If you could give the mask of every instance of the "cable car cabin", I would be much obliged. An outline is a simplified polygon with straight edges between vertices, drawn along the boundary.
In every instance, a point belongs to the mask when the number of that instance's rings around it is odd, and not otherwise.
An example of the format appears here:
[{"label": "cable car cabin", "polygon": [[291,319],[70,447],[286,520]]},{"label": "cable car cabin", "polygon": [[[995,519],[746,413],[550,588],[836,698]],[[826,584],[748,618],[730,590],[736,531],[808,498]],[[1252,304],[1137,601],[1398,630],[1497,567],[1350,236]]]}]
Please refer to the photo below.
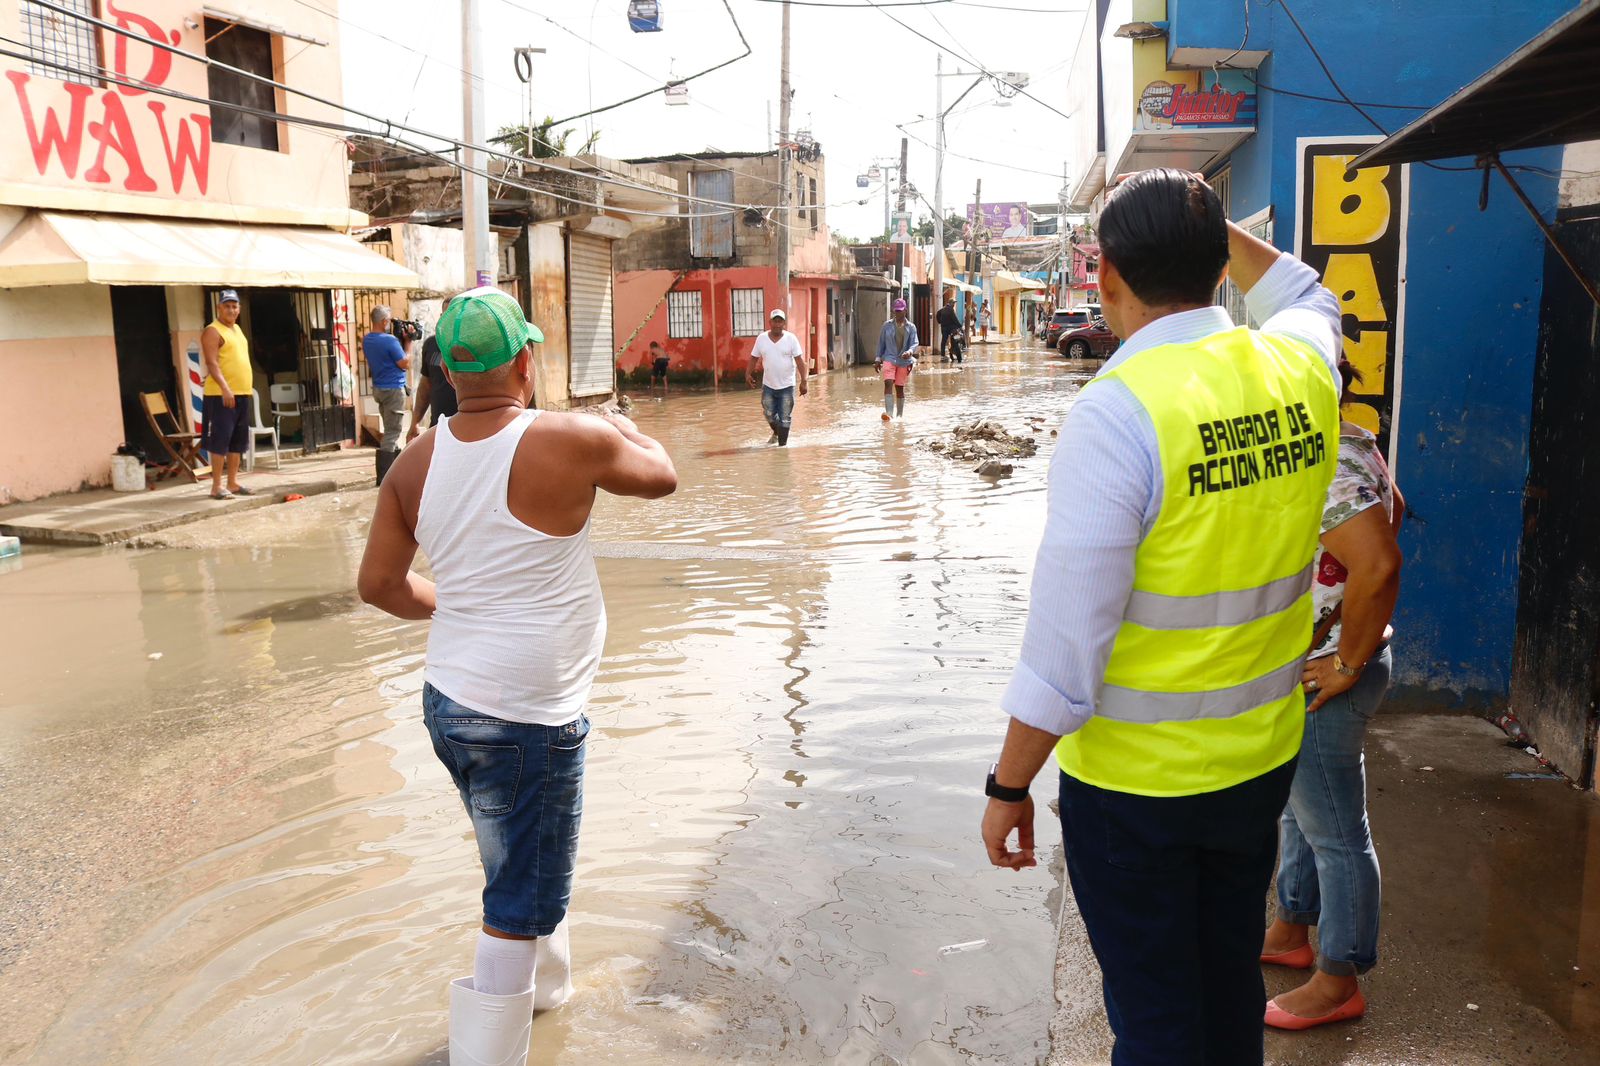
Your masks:
[{"label": "cable car cabin", "polygon": [[683,106],[689,104],[689,93],[686,83],[680,82],[669,82],[664,89],[665,103],[671,106]]},{"label": "cable car cabin", "polygon": [[627,11],[630,28],[635,33],[658,32],[662,29],[661,9],[659,0],[629,0]]}]

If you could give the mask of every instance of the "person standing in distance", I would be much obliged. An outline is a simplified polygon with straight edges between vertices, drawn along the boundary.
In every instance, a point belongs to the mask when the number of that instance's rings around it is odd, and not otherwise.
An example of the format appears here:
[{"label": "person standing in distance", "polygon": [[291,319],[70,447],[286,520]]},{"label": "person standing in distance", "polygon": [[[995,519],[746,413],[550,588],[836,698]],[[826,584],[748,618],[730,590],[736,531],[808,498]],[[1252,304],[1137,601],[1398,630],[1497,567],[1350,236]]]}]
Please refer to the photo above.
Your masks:
[{"label": "person standing in distance", "polygon": [[[435,424],[442,419],[455,415],[457,411],[457,397],[442,361],[437,330],[424,341],[422,348],[422,373],[419,378],[412,419],[406,439],[408,444],[418,436],[422,429],[427,415],[432,412]],[[450,300],[446,299],[440,313],[449,308]]]},{"label": "person standing in distance", "polygon": [[[254,491],[241,485],[238,479],[241,456],[248,450],[252,425],[253,375],[248,340],[239,325],[240,301],[235,289],[223,289],[220,294],[216,318],[202,332],[201,345],[206,374],[202,402],[202,446],[211,456],[212,488],[211,499],[225,500],[237,495],[254,495]],[[227,485],[224,489],[224,467]]]},{"label": "person standing in distance", "polygon": [[[462,293],[442,315],[438,332],[443,360],[458,393],[459,408],[400,455],[382,485],[357,583],[362,600],[402,619],[432,620],[424,670],[423,711],[435,752],[455,783],[476,834],[486,882],[473,974],[450,982],[450,1066],[525,1066],[533,1011],[559,1006],[571,994],[567,916],[577,849],[588,720],[583,713],[605,641],[606,615],[588,534],[591,510],[598,491],[653,500],[676,491],[676,470],[663,448],[624,417],[529,410],[534,376],[532,345],[544,339],[511,298],[493,286]],[[434,581],[409,570],[419,546],[428,557]]]},{"label": "person standing in distance", "polygon": [[371,376],[374,397],[379,407],[382,429],[378,460],[378,480],[380,485],[399,448],[401,428],[404,420],[407,391],[407,370],[410,366],[410,360],[403,344],[390,330],[392,315],[390,308],[384,305],[376,305],[368,315],[372,328],[363,338],[363,351]]},{"label": "person standing in distance", "polygon": [[914,353],[919,344],[916,326],[907,320],[907,302],[898,298],[892,303],[892,317],[881,329],[875,360],[875,369],[881,373],[883,380],[883,421],[904,416],[905,389],[915,364]]},{"label": "person standing in distance", "polygon": [[801,396],[807,395],[808,369],[799,339],[786,330],[786,313],[781,309],[773,309],[769,316],[770,330],[757,337],[752,350],[746,374],[747,386],[755,389],[757,372],[761,373],[763,413],[773,433],[768,442],[786,446],[789,436],[796,389]]},{"label": "person standing in distance", "polygon": [[[1048,512],[1019,660],[1001,703],[1010,718],[1002,753],[987,782],[982,837],[991,863],[1012,870],[1034,865],[1033,805],[1027,787],[1053,751],[1055,756],[1068,877],[1102,972],[1115,1066],[1244,1066],[1262,1063],[1265,992],[1259,965],[1268,886],[1276,858],[1277,821],[1290,791],[1305,722],[1302,671],[1312,624],[1312,575],[1324,502],[1338,452],[1340,308],[1312,269],[1227,222],[1218,196],[1198,175],[1164,168],[1133,175],[1112,191],[1099,223],[1103,317],[1125,343],[1081,394],[1065,423],[1049,475]],[[1212,298],[1229,269],[1261,330],[1236,327]]]},{"label": "person standing in distance", "polygon": [[936,316],[941,333],[940,354],[942,361],[948,361],[952,356],[952,344],[958,352],[962,325],[955,308],[955,297],[953,292],[946,292],[942,306]]}]

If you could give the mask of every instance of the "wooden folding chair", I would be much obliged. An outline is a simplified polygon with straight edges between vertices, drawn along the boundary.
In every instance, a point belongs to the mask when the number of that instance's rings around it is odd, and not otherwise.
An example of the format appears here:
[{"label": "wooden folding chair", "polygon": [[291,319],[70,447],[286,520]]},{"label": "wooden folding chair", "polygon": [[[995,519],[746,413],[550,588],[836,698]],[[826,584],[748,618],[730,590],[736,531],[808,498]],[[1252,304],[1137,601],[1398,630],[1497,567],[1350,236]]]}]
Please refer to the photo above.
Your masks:
[{"label": "wooden folding chair", "polygon": [[200,474],[210,474],[209,465],[201,463],[199,456],[200,446],[200,434],[182,431],[168,404],[166,395],[160,392],[140,393],[140,401],[151,429],[161,441],[171,461],[158,468],[155,479],[181,474],[198,483]]}]

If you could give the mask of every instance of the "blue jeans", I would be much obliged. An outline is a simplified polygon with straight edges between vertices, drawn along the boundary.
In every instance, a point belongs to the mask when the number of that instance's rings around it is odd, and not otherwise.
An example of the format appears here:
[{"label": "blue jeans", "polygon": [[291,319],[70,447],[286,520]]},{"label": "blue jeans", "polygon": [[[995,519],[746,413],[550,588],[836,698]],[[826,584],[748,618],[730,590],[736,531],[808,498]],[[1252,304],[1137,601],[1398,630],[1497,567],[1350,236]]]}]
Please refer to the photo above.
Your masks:
[{"label": "blue jeans", "polygon": [[763,386],[762,395],[762,404],[764,415],[769,425],[778,435],[780,445],[786,444],[790,428],[796,390],[795,386],[779,389]]},{"label": "blue jeans", "polygon": [[1333,975],[1349,976],[1367,972],[1376,964],[1381,898],[1379,863],[1370,834],[1366,812],[1363,744],[1367,725],[1376,713],[1387,690],[1393,659],[1387,646],[1373,656],[1356,685],[1308,716],[1297,770],[1281,823],[1281,850],[1277,884],[1280,919],[1291,923],[1318,926],[1318,968]]},{"label": "blue jeans", "polygon": [[582,787],[588,718],[557,726],[513,722],[476,712],[449,699],[430,685],[423,686],[424,719],[437,756],[450,773],[473,825],[485,876],[482,919],[489,927],[521,936],[550,936],[566,915],[571,892],[582,807]]},{"label": "blue jeans", "polygon": [[1115,1038],[1112,1066],[1243,1066],[1263,1063],[1262,1015],[1266,999],[1259,959],[1266,897],[1276,853],[1276,825],[1295,772],[1293,760],[1260,776],[1218,791],[1178,797],[1150,797],[1101,789],[1061,773],[1059,797],[1066,864],[1072,890],[1102,972],[1106,1013]]}]

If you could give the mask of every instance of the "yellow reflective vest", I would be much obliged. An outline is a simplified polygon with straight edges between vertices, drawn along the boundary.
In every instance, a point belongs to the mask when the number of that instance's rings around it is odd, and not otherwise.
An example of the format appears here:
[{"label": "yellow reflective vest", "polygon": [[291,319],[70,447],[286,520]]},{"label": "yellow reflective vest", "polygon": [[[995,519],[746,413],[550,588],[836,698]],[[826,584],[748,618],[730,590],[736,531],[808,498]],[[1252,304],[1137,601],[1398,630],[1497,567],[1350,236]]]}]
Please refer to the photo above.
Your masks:
[{"label": "yellow reflective vest", "polygon": [[1193,342],[1149,348],[1095,380],[1120,380],[1149,414],[1158,444],[1163,487],[1158,517],[1136,552],[1133,587],[1091,718],[1057,744],[1057,762],[1068,775],[1101,788],[1150,796],[1191,795],[1230,787],[1280,766],[1298,754],[1304,723],[1304,700],[1298,685],[1312,630],[1311,579],[1324,502],[1337,458],[1339,419],[1336,387],[1326,362],[1304,342],[1240,327]]}]

